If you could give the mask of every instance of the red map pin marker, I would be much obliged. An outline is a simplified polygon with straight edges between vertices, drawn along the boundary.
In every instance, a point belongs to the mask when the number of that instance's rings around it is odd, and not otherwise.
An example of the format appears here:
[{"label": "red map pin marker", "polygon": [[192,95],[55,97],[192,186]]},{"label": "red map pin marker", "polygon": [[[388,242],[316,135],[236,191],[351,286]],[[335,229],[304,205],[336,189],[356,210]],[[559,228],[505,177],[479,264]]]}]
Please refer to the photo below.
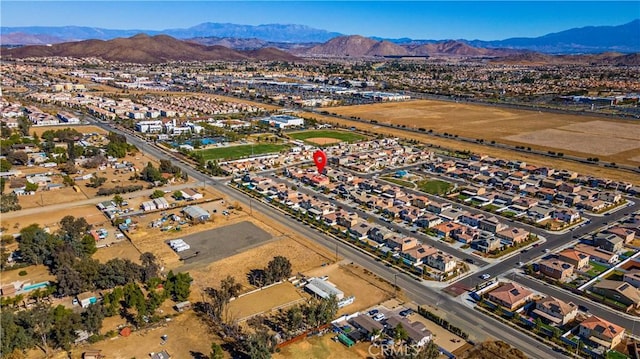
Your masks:
[{"label": "red map pin marker", "polygon": [[318,173],[322,174],[322,172],[326,164],[327,160],[325,153],[321,150],[317,150],[313,155],[313,159],[315,163],[318,170]]}]

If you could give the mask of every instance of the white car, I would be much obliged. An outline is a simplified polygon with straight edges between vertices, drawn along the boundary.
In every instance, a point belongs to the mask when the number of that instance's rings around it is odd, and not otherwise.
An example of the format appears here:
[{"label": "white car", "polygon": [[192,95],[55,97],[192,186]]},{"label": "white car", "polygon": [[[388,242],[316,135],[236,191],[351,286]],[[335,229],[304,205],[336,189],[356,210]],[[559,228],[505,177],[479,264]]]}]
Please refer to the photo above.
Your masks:
[{"label": "white car", "polygon": [[383,313],[379,313],[375,315],[374,314],[373,319],[376,321],[380,321],[385,319],[386,317]]},{"label": "white car", "polygon": [[486,273],[482,275],[481,278],[481,279],[486,280],[490,278],[491,276],[490,274]]}]

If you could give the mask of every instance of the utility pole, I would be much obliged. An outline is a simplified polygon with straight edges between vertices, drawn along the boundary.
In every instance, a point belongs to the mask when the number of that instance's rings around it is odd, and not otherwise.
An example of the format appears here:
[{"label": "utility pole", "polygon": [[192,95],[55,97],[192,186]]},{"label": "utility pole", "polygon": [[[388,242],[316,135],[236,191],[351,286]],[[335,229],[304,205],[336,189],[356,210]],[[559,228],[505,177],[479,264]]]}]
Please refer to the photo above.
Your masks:
[{"label": "utility pole", "polygon": [[338,244],[336,243],[335,256],[335,260],[337,264],[338,261]]}]

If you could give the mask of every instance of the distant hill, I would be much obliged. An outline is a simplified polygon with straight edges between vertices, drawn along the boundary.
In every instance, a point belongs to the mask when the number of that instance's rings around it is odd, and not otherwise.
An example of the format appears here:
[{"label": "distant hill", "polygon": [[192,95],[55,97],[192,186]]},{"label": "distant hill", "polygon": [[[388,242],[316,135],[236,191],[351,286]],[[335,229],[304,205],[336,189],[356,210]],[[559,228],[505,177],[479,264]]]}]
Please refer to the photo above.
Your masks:
[{"label": "distant hill", "polygon": [[311,47],[307,49],[295,50],[292,52],[304,56],[347,57],[399,56],[456,56],[469,57],[492,56],[503,56],[517,51],[511,50],[489,49],[476,48],[462,42],[456,41],[448,41],[424,44],[420,44],[412,43],[407,45],[394,43],[384,40],[377,40],[356,35],[351,36],[343,36],[332,39],[322,44]]},{"label": "distant hill", "polygon": [[204,45],[219,45],[238,50],[253,50],[268,47],[272,47],[284,50],[288,50],[300,48],[307,48],[315,45],[317,43],[300,43],[278,42],[267,41],[255,38],[244,38],[222,37],[198,37],[194,38],[190,38],[185,41],[187,41]]},{"label": "distant hill", "polygon": [[502,57],[498,57],[491,60],[493,62],[511,64],[536,65],[537,64],[565,64],[588,65],[612,65],[635,66],[640,66],[640,54],[637,53],[629,54],[616,53],[610,52],[598,54],[562,55],[555,55],[532,52],[527,52],[509,55]]},{"label": "distant hill", "polygon": [[571,29],[534,38],[512,38],[496,41],[485,41],[475,40],[466,42],[472,46],[481,47],[524,49],[548,53],[593,53],[614,51],[627,53],[634,52],[640,52],[640,18],[627,24],[616,26],[591,26]]},{"label": "distant hill", "polygon": [[240,60],[295,61],[300,59],[291,54],[274,48],[268,48],[252,51],[237,51],[221,46],[206,46],[179,40],[166,35],[157,35],[152,37],[144,34],[140,34],[129,38],[120,38],[106,41],[100,40],[89,40],[57,44],[49,46],[36,45],[10,49],[3,51],[3,57],[10,58],[43,57],[54,56],[83,58],[94,57],[110,61],[138,63],[162,63],[172,61],[236,61]]},{"label": "distant hill", "polygon": [[61,38],[54,36],[43,34],[30,34],[18,32],[14,32],[9,34],[0,34],[0,44],[5,45],[28,45],[51,44],[65,42],[65,40]]},{"label": "distant hill", "polygon": [[204,23],[184,29],[148,30],[139,29],[125,30],[106,29],[102,28],[73,26],[51,27],[34,26],[26,27],[0,27],[0,34],[5,35],[16,33],[35,35],[46,35],[56,37],[66,41],[75,41],[91,39],[107,40],[122,37],[130,37],[140,33],[144,33],[151,36],[161,34],[167,35],[181,39],[195,38],[199,37],[256,38],[264,41],[297,43],[302,42],[323,42],[342,34],[318,29],[302,25],[289,24],[243,25],[224,23]]}]

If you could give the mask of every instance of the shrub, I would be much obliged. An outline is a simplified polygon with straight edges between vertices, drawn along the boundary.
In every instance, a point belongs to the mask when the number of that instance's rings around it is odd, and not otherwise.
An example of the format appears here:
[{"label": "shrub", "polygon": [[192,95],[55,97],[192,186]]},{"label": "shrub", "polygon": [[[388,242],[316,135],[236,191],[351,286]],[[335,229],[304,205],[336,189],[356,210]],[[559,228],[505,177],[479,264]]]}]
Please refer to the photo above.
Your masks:
[{"label": "shrub", "polygon": [[26,276],[28,274],[26,270],[22,270],[17,274],[20,276]]}]

